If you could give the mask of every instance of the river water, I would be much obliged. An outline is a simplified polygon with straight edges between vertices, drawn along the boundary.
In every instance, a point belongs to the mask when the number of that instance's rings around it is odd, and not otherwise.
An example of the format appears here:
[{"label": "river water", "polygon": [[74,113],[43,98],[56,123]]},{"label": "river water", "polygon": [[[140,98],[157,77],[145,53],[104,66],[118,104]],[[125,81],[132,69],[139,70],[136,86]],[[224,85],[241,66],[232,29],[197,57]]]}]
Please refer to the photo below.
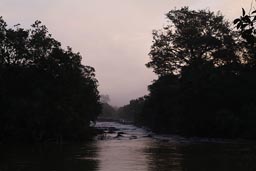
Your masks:
[{"label": "river water", "polygon": [[15,144],[9,145],[0,145],[0,171],[252,171],[256,170],[256,143],[252,142],[194,138],[185,138],[177,136],[165,135],[155,135],[143,129],[130,125],[126,125],[110,122],[99,122],[96,126],[104,130],[108,133],[99,136],[89,142],[77,144],[64,144],[60,145],[52,144],[26,145]]}]

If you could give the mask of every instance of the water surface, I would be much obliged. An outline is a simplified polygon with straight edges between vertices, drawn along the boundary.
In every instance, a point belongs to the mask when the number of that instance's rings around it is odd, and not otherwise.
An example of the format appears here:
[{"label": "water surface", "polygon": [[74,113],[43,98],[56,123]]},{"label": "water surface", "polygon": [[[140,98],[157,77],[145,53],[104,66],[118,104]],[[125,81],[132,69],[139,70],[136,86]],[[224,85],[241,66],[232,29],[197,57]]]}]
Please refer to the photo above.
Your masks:
[{"label": "water surface", "polygon": [[96,125],[109,133],[96,137],[93,141],[77,144],[64,144],[60,145],[52,144],[26,145],[17,144],[7,145],[0,145],[0,171],[230,171],[245,171],[256,170],[256,144],[252,142],[194,138],[185,138],[177,136],[163,135],[155,135],[143,129],[130,125],[123,125],[111,122],[101,122]]}]

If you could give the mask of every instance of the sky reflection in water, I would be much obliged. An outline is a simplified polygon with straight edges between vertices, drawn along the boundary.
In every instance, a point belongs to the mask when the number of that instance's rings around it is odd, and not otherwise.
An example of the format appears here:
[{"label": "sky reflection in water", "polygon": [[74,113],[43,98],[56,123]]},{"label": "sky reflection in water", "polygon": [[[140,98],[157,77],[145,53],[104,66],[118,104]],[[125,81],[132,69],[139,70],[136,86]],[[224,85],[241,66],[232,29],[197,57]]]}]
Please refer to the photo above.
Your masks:
[{"label": "sky reflection in water", "polygon": [[147,132],[139,128],[127,125],[121,125],[113,123],[105,123],[100,126],[111,126],[119,128],[119,131],[126,133],[121,137],[115,137],[117,133],[107,134],[105,140],[97,140],[81,144],[72,144],[57,145],[53,144],[29,145],[0,145],[0,171],[188,171],[225,171],[229,170],[236,171],[243,171],[256,170],[256,146],[252,143],[225,142],[225,141],[216,143],[204,141],[197,139],[186,139],[179,137],[164,137],[159,136],[156,138],[145,137]]}]

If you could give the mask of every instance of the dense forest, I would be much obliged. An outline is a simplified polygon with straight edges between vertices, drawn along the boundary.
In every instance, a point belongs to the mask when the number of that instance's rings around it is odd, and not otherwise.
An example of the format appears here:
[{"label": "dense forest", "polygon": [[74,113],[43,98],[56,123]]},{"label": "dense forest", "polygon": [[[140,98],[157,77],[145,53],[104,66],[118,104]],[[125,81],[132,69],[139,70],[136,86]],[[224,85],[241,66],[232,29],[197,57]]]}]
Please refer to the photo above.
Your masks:
[{"label": "dense forest", "polygon": [[62,139],[71,140],[80,140],[89,137],[92,132],[89,127],[90,121],[95,121],[101,109],[101,105],[99,101],[99,94],[97,89],[98,83],[95,77],[95,72],[93,67],[81,65],[81,54],[72,52],[72,48],[63,49],[60,42],[54,39],[48,32],[47,28],[38,21],[33,24],[30,29],[24,29],[17,25],[12,28],[9,28],[1,16],[0,21],[0,102],[1,106],[0,121],[0,142],[12,140],[23,141],[61,141]]},{"label": "dense forest", "polygon": [[[133,113],[131,108],[136,108],[135,103],[130,103],[126,108],[126,113],[132,115],[138,115],[134,118],[135,124],[146,126],[156,132],[165,133],[173,133],[188,136],[220,137],[225,138],[256,138],[256,83],[255,30],[254,26],[255,22],[254,12],[250,15],[246,15],[244,9],[242,16],[234,21],[234,25],[225,20],[221,13],[214,13],[208,10],[191,10],[187,7],[182,8],[169,11],[166,15],[168,22],[163,29],[153,31],[153,43],[149,55],[150,61],[145,65],[150,68],[159,76],[152,84],[148,86],[149,91],[149,95],[136,100],[141,104],[136,111],[141,113]],[[235,26],[239,30],[234,29]]]},{"label": "dense forest", "polygon": [[93,133],[90,123],[95,122],[99,114],[103,117],[133,121],[138,125],[147,127],[158,133],[169,133],[187,136],[221,137],[226,138],[256,138],[256,81],[255,34],[256,10],[247,15],[243,8],[241,17],[234,20],[233,24],[229,23],[220,12],[216,13],[206,10],[191,10],[187,7],[169,11],[166,15],[168,22],[162,29],[153,31],[153,42],[149,54],[150,60],[145,66],[151,68],[158,77],[148,86],[149,94],[134,100],[131,100],[129,104],[117,109],[108,104],[109,97],[105,96],[105,100],[101,101],[98,90],[98,82],[95,76],[95,71],[93,67],[81,65],[81,54],[73,52],[71,48],[63,49],[60,43],[49,34],[47,28],[38,21],[33,24],[30,29],[25,29],[16,24],[13,28],[9,28],[1,16],[0,21],[0,102],[1,106],[0,121],[0,142],[12,140],[37,142],[71,140],[81,140],[90,137]]}]

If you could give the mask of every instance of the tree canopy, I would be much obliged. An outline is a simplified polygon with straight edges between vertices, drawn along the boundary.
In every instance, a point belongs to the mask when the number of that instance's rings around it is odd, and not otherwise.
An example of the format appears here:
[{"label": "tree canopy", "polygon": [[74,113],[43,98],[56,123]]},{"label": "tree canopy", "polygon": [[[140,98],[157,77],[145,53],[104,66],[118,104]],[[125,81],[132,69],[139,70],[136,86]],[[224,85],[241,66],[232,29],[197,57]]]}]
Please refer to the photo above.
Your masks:
[{"label": "tree canopy", "polygon": [[196,61],[205,61],[213,63],[216,66],[221,66],[230,63],[239,63],[241,62],[237,54],[238,48],[235,43],[234,35],[229,28],[229,24],[220,13],[215,14],[212,12],[205,10],[194,11],[189,9],[187,6],[178,10],[172,10],[166,14],[169,23],[161,30],[157,30],[153,31],[153,44],[149,53],[151,61],[145,66],[152,67],[157,75],[162,76],[170,74],[179,74],[182,68],[187,66]]},{"label": "tree canopy", "polygon": [[36,21],[31,27],[31,29],[24,29],[17,25],[12,28],[7,27],[6,23],[1,16],[0,21],[0,102],[1,106],[0,123],[0,140],[4,140],[10,138],[15,138],[24,140],[41,141],[62,137],[68,139],[78,139],[87,136],[90,122],[95,120],[101,109],[99,99],[99,94],[97,89],[98,83],[95,77],[95,71],[93,67],[81,65],[82,56],[78,53],[74,53],[70,47],[63,49],[60,42],[54,39],[48,32],[46,26],[42,25],[40,21]]},{"label": "tree canopy", "polygon": [[256,73],[256,64],[253,55],[246,45],[239,40],[239,35],[231,29],[231,25],[220,13],[216,13],[206,10],[191,10],[187,7],[182,7],[184,8],[172,10],[166,14],[168,22],[166,26],[161,30],[153,31],[153,44],[149,53],[150,61],[145,66],[152,68],[159,77],[148,88],[150,93],[144,100],[142,109],[137,122],[148,127],[157,132],[161,132],[176,133],[191,136],[200,136],[234,138],[235,137],[255,138],[256,128],[254,124],[256,121],[255,109],[256,101],[256,94],[255,90],[256,80],[254,76]]}]

